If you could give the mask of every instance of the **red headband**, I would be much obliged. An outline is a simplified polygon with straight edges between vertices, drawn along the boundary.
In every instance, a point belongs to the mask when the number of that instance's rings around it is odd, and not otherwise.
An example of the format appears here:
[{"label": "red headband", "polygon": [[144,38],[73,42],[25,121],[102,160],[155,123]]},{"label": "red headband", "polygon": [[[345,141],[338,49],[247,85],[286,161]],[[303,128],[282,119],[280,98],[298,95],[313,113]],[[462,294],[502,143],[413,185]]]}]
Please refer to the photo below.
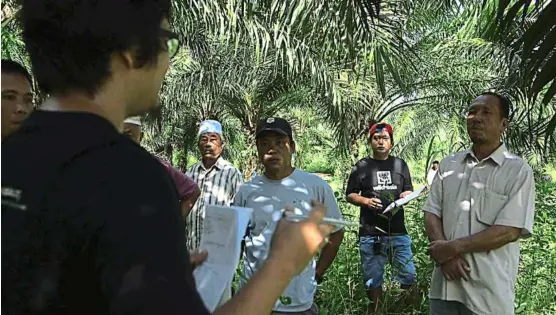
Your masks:
[{"label": "red headband", "polygon": [[377,132],[377,128],[379,125],[383,125],[383,129],[379,129],[379,131],[382,131],[384,129],[388,132],[391,137],[393,136],[393,130],[392,126],[386,123],[376,123],[370,128],[369,135],[370,136]]}]

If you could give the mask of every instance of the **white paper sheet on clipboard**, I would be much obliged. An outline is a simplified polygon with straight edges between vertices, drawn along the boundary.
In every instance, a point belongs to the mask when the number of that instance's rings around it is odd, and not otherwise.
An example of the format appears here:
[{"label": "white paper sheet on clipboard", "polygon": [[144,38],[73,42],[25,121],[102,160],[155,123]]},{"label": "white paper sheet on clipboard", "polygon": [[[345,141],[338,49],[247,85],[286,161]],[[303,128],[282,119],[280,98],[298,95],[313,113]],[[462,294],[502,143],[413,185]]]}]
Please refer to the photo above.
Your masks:
[{"label": "white paper sheet on clipboard", "polygon": [[205,208],[205,214],[203,232],[201,238],[200,248],[207,250],[208,254],[207,260],[200,266],[195,269],[194,274],[197,289],[207,308],[213,312],[221,299],[224,291],[231,283],[240,258],[241,242],[245,234],[246,229],[253,210],[251,208],[231,207],[210,205]]}]

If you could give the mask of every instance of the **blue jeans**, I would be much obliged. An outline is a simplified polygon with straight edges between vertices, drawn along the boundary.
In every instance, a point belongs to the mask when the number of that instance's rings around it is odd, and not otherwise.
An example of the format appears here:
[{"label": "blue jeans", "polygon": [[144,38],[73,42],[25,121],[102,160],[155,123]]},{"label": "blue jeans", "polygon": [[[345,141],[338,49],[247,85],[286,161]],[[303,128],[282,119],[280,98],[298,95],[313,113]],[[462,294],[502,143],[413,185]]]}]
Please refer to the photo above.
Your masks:
[{"label": "blue jeans", "polygon": [[[411,247],[411,239],[409,235],[401,235],[397,236],[364,236],[360,237],[360,249],[362,269],[364,284],[367,289],[374,289],[383,285],[384,267],[387,262],[391,262],[394,279],[402,285],[409,286],[415,284],[415,269]],[[376,254],[375,242],[380,238],[381,246]]]}]

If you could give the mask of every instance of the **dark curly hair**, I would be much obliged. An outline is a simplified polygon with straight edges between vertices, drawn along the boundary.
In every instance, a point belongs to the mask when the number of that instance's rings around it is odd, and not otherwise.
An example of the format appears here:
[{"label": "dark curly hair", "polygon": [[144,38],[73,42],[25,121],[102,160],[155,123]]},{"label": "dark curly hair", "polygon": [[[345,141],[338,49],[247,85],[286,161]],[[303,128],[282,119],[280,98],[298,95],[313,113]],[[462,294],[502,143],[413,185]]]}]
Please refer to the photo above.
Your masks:
[{"label": "dark curly hair", "polygon": [[138,67],[154,63],[161,48],[160,41],[160,24],[164,18],[170,18],[171,0],[22,0],[20,15],[23,37],[30,57],[33,72],[40,88],[48,94],[76,91],[85,92],[92,97],[110,76],[110,58],[113,53],[134,50]]},{"label": "dark curly hair", "polygon": [[1,62],[1,72],[4,73],[14,75],[20,75],[26,78],[31,86],[32,86],[32,80],[31,76],[25,67],[19,63],[16,62],[12,60],[6,59],[2,59]]}]

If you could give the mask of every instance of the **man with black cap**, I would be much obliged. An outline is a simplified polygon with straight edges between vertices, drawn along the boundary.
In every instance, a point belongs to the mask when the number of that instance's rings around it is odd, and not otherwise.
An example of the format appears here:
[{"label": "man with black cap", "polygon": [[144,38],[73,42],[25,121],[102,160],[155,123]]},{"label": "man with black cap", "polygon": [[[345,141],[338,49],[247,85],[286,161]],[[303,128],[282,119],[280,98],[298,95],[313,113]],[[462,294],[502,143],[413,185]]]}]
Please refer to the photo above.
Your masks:
[{"label": "man with black cap", "polygon": [[388,123],[378,123],[371,126],[369,133],[369,140],[372,150],[372,156],[364,158],[357,162],[353,168],[347,184],[346,195],[347,201],[360,207],[360,221],[362,225],[359,231],[361,260],[363,276],[368,296],[373,303],[369,305],[369,311],[376,311],[381,296],[384,271],[384,267],[387,261],[392,262],[393,273],[403,289],[410,289],[415,281],[415,269],[412,257],[411,240],[405,226],[403,208],[395,209],[387,215],[381,214],[391,202],[409,195],[413,189],[409,168],[404,160],[389,155],[393,142],[393,129]]},{"label": "man with black cap", "polygon": [[[264,173],[256,177],[241,187],[234,201],[234,205],[253,208],[254,210],[245,246],[243,272],[247,279],[251,278],[257,270],[263,266],[269,253],[270,240],[276,228],[275,216],[288,206],[297,214],[305,215],[310,211],[312,202],[316,200],[327,206],[327,217],[341,219],[341,214],[331,187],[323,180],[317,176],[293,167],[291,163],[292,155],[296,149],[290,124],[286,120],[279,118],[268,118],[260,122],[256,130],[256,142],[259,159],[264,166]],[[318,314],[318,309],[313,300],[317,285],[323,278],[325,272],[335,258],[343,237],[343,228],[336,228],[329,238],[329,242],[323,249],[318,262],[314,258],[299,275],[295,277],[275,305],[272,314],[303,314],[309,315]],[[240,280],[240,292],[245,283],[245,279]]]}]

